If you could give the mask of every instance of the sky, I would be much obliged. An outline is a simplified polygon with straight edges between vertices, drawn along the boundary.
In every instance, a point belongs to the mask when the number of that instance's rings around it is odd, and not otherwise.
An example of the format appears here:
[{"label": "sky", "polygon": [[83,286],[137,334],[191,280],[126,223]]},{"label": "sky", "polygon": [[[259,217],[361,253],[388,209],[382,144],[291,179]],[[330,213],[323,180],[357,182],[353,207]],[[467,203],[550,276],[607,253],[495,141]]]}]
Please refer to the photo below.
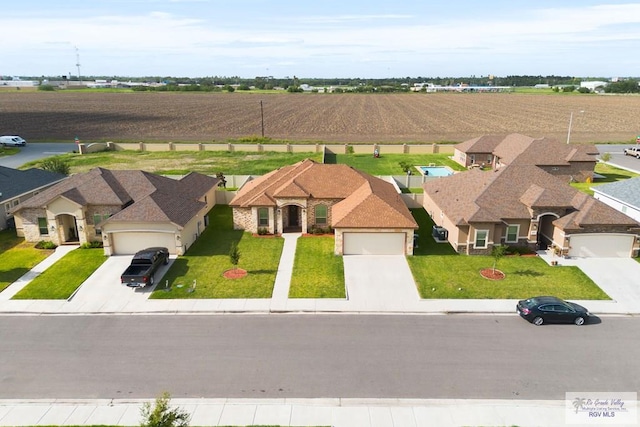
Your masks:
[{"label": "sky", "polygon": [[15,0],[4,6],[0,19],[3,37],[0,43],[0,76],[116,76],[233,77],[252,78],[258,76],[317,78],[461,77],[468,76],[551,75],[586,77],[617,77],[640,76],[640,2],[597,0],[486,0],[482,1],[460,0],[323,0],[319,1],[257,0]]}]

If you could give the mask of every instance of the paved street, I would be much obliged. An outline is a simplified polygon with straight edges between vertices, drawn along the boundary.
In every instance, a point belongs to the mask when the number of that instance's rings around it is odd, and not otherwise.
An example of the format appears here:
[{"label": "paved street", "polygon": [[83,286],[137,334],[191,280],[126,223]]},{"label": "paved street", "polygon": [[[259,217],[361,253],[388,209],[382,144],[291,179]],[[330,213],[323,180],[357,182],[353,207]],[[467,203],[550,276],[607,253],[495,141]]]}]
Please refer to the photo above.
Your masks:
[{"label": "paved street", "polygon": [[383,315],[281,315],[187,316],[0,316],[0,399],[79,398],[149,398],[167,389],[175,398],[375,398],[560,400],[567,391],[593,390],[604,391],[640,391],[640,339],[637,332],[640,327],[640,318],[608,317],[595,324],[578,327],[571,325],[551,325],[536,327],[514,315],[387,316]]},{"label": "paved street", "polygon": [[74,142],[68,143],[30,143],[28,142],[26,146],[20,148],[20,152],[14,155],[2,157],[0,157],[0,166],[15,168],[18,168],[28,162],[55,155],[68,153],[78,149]]}]

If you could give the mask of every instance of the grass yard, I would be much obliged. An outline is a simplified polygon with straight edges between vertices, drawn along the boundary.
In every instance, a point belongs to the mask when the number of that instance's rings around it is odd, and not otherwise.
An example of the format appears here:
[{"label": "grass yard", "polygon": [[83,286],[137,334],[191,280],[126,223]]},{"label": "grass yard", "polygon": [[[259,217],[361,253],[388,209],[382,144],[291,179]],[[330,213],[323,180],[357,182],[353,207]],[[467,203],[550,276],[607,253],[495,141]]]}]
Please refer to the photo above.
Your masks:
[{"label": "grass yard", "polygon": [[[336,155],[336,162],[339,164],[346,164],[364,172],[374,175],[404,175],[405,173],[398,163],[405,162],[414,166],[424,166],[432,163],[438,166],[448,166],[456,171],[463,171],[466,169],[449,158],[450,154],[387,154],[381,153],[380,158],[374,158],[372,154],[340,154]],[[418,170],[413,170],[414,175],[418,173]]]},{"label": "grass yard", "polygon": [[10,284],[14,282],[51,254],[54,251],[48,250],[36,249],[33,243],[26,243],[23,238],[17,237],[15,231],[7,229],[0,231],[0,292],[7,288]]},{"label": "grass yard", "polygon": [[334,255],[334,238],[330,236],[310,236],[298,238],[294,266],[289,294],[289,298],[346,298],[343,257]]},{"label": "grass yard", "polygon": [[[242,152],[204,151],[144,152],[124,151],[90,153],[83,155],[72,153],[56,156],[69,164],[71,173],[85,172],[96,167],[101,167],[118,170],[125,169],[138,169],[161,174],[184,175],[192,171],[212,175],[222,171],[225,175],[244,175],[248,174],[261,175],[286,165],[292,164],[308,158],[321,162],[323,156],[319,153],[291,153],[269,152],[258,153]],[[26,163],[21,168],[39,167],[42,160]]]},{"label": "grass yard", "polygon": [[14,296],[13,299],[68,299],[79,286],[107,259],[102,248],[95,248],[91,249],[77,249],[70,252],[38,276]]},{"label": "grass yard", "polygon": [[578,190],[590,195],[594,193],[591,187],[596,187],[603,184],[619,181],[639,176],[638,174],[614,167],[604,163],[596,163],[595,172],[606,177],[605,178],[597,179],[591,183],[571,183],[570,185]]},{"label": "grass yard", "polygon": [[420,227],[418,247],[408,260],[421,297],[427,299],[522,299],[537,295],[553,295],[565,299],[611,299],[577,267],[551,267],[538,257],[520,256],[508,256],[501,259],[495,267],[506,274],[506,279],[499,281],[491,281],[483,278],[478,271],[493,267],[494,259],[489,256],[474,256],[458,255],[448,243],[436,243],[431,236],[432,220],[423,209],[412,209],[413,214]]},{"label": "grass yard", "polygon": [[[279,237],[257,237],[239,230],[232,230],[232,209],[225,205],[216,205],[209,213],[209,226],[192,246],[188,250],[186,255],[178,257],[152,294],[151,298],[163,299],[184,298],[271,298],[284,240]],[[236,242],[241,256],[237,267],[248,271],[248,275],[239,279],[228,279],[223,277],[224,271],[234,268],[228,257],[232,242]],[[196,292],[190,292],[191,285],[196,281]],[[164,288],[168,279],[169,290]]]}]

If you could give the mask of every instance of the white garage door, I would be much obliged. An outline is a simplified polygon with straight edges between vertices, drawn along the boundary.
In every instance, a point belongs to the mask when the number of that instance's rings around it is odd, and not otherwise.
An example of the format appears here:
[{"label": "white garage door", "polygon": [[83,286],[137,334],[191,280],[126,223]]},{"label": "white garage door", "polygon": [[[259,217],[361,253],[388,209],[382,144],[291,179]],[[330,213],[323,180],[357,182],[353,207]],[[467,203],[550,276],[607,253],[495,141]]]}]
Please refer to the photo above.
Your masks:
[{"label": "white garage door", "polygon": [[405,233],[343,233],[343,251],[344,255],[405,255]]},{"label": "white garage door", "polygon": [[173,233],[141,232],[121,232],[119,233],[113,233],[113,238],[112,242],[113,246],[113,253],[118,255],[133,254],[140,250],[150,247],[167,247],[172,255],[176,253],[175,238]]},{"label": "white garage door", "polygon": [[630,257],[634,239],[633,235],[599,234],[587,234],[583,235],[572,235],[570,238],[570,246],[569,255],[579,257]]}]

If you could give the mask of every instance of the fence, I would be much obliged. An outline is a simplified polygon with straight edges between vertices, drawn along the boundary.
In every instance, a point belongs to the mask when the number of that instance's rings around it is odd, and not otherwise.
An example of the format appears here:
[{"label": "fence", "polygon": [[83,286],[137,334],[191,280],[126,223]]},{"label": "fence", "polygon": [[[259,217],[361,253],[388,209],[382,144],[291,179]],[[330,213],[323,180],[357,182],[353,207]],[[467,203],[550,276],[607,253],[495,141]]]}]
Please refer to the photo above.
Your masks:
[{"label": "fence", "polygon": [[175,151],[211,151],[242,152],[266,152],[264,151],[299,153],[347,154],[351,152],[358,154],[372,154],[376,149],[382,154],[453,154],[455,146],[446,144],[399,144],[395,145],[375,144],[262,144],[208,143],[151,143],[141,142],[131,143],[99,142],[101,143],[79,144],[79,153],[84,154],[102,151],[119,151],[124,150],[154,152]]}]

